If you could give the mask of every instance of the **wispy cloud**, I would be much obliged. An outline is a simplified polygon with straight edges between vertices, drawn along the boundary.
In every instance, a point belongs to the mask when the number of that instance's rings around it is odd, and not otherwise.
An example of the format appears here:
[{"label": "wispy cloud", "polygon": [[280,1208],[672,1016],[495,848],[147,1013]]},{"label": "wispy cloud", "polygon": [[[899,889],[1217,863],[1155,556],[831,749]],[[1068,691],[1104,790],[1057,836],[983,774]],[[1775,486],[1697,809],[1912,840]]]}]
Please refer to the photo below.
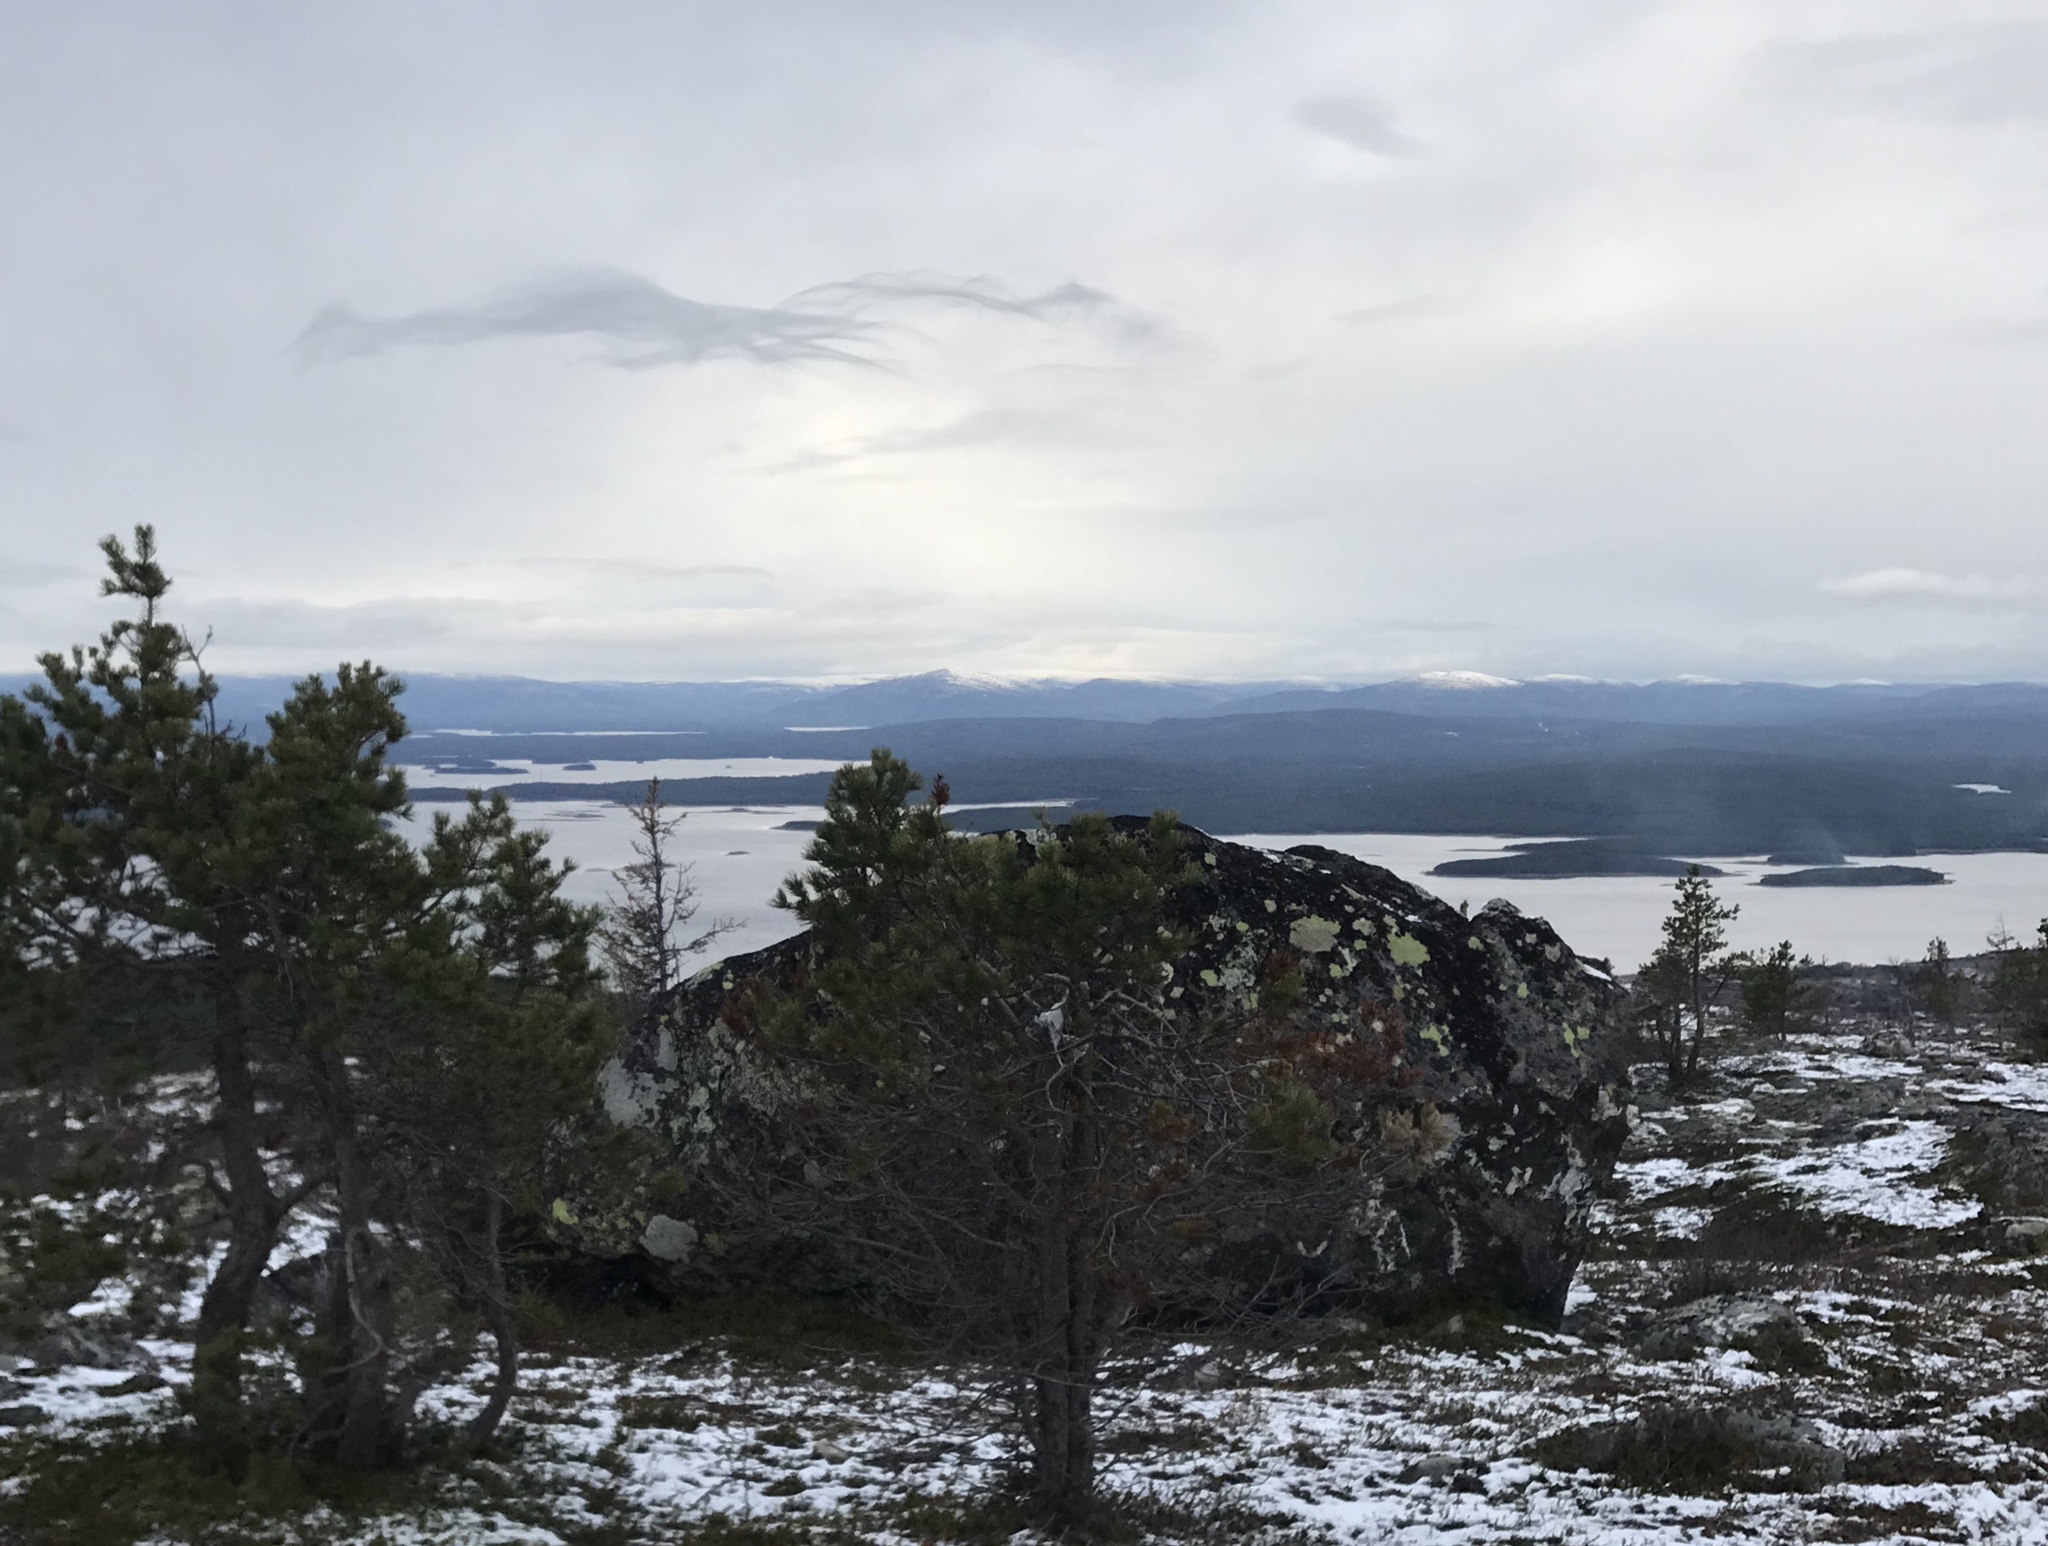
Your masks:
[{"label": "wispy cloud", "polygon": [[388,318],[366,315],[344,301],[323,308],[290,347],[303,368],[418,346],[448,347],[512,338],[589,337],[615,346],[611,362],[631,369],[694,363],[716,358],[741,358],[771,364],[829,361],[864,366],[881,364],[873,348],[889,311],[906,306],[960,307],[1051,324],[1083,319],[1105,323],[1128,341],[1142,341],[1161,334],[1160,325],[1095,288],[1072,281],[1037,292],[1019,292],[989,276],[958,277],[926,272],[876,273],[810,287],[771,307],[700,302],[674,293],[646,277],[619,268],[558,269],[473,304],[437,307]]},{"label": "wispy cloud", "polygon": [[763,470],[777,474],[817,470],[876,456],[903,456],[1007,444],[1072,443],[1106,438],[1086,416],[1071,411],[1016,408],[983,408],[933,426],[903,428],[861,438],[834,450],[809,448]]},{"label": "wispy cloud", "polygon": [[1423,294],[1342,312],[1337,315],[1337,320],[1351,324],[1374,324],[1443,315],[1453,309],[1450,298],[1439,294]]},{"label": "wispy cloud", "polygon": [[1766,80],[1779,92],[1865,112],[1985,125],[2048,121],[2048,26],[2035,22],[2004,22],[1881,34],[1855,34],[1773,48],[1763,55]]},{"label": "wispy cloud", "polygon": [[1820,588],[1824,593],[1861,603],[1928,603],[1950,605],[2009,605],[2031,597],[2037,588],[2025,578],[1993,579],[1979,574],[1955,575],[1904,567],[1890,567],[1823,581]]},{"label": "wispy cloud", "polygon": [[705,303],[677,295],[641,275],[610,268],[561,270],[510,288],[474,305],[433,308],[395,317],[368,317],[343,301],[324,308],[292,344],[292,353],[307,367],[378,354],[409,346],[455,346],[497,339],[590,336],[626,346],[613,362],[632,369],[734,356],[769,363],[827,360],[862,365],[875,363],[856,348],[871,330],[856,318],[780,307],[761,308]]},{"label": "wispy cloud", "polygon": [[788,306],[821,305],[834,309],[854,309],[874,300],[940,301],[1045,320],[1116,307],[1115,298],[1100,290],[1072,281],[1035,294],[1019,294],[989,275],[958,278],[930,272],[915,271],[902,273],[876,273],[808,288],[782,303]]},{"label": "wispy cloud", "polygon": [[63,582],[78,580],[86,572],[75,566],[52,565],[27,561],[0,562],[0,589],[37,589]]},{"label": "wispy cloud", "polygon": [[1360,94],[1322,96],[1300,103],[1295,116],[1307,127],[1360,151],[1390,158],[1411,159],[1429,155],[1431,145],[1400,130],[1386,106]]},{"label": "wispy cloud", "polygon": [[1997,346],[2030,346],[2048,342],[2048,317],[2034,316],[1987,320],[1968,324],[1958,330],[1960,338],[1967,343]]},{"label": "wispy cloud", "polygon": [[776,573],[761,566],[724,564],[679,566],[611,558],[574,558],[557,556],[515,559],[510,566],[516,571],[542,574],[559,586],[603,594],[612,607],[634,610],[678,608],[757,608],[771,604],[777,595]]}]

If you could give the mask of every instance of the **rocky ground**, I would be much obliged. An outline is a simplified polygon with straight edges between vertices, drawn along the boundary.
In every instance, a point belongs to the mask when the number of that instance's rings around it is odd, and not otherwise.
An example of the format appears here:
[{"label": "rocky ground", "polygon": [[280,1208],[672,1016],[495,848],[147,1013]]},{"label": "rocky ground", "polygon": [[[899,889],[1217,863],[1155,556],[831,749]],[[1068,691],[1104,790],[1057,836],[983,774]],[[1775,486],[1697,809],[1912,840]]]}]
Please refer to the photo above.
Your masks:
[{"label": "rocky ground", "polygon": [[[1831,1030],[1731,1051],[1702,1092],[1674,1101],[1653,1069],[1639,1068],[1639,1117],[1560,1335],[1448,1303],[1397,1329],[1350,1323],[1154,1345],[1109,1394],[1108,1476],[1133,1539],[1492,1542],[2048,1541],[2048,1249],[2048,1118],[2048,1073],[1992,1027],[1906,1033],[1855,1016]],[[969,1371],[924,1368],[826,1318],[720,1309],[558,1326],[544,1335],[499,1456],[437,1465],[386,1492],[250,1494],[244,1519],[85,1508],[174,1417],[186,1351],[173,1334],[129,1342],[118,1331],[134,1296],[117,1280],[75,1306],[69,1335],[42,1339],[0,1385],[0,1540],[730,1542],[1007,1540],[1017,1524],[1002,1502],[1009,1445],[1002,1412],[981,1399]],[[430,1410],[456,1417],[481,1402],[483,1372],[430,1393]]]}]

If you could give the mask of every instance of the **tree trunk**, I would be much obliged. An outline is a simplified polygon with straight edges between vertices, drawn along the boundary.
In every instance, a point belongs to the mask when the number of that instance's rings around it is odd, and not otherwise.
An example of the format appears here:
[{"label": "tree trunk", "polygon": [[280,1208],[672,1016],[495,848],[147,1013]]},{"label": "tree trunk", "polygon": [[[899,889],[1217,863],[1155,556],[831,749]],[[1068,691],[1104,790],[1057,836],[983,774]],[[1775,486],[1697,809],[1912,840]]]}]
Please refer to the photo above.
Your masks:
[{"label": "tree trunk", "polygon": [[396,1337],[396,1302],[389,1253],[372,1228],[372,1182],[356,1121],[346,1064],[332,1049],[315,1054],[314,1069],[327,1122],[337,1189],[341,1285],[347,1317],[336,1354],[342,1362],[344,1396],[335,1457],[344,1468],[374,1468],[385,1456],[387,1433],[388,1382]]},{"label": "tree trunk", "polygon": [[483,1446],[491,1441],[515,1393],[518,1377],[519,1355],[514,1318],[505,1283],[500,1243],[503,1202],[494,1192],[486,1197],[480,1273],[485,1325],[494,1339],[497,1369],[486,1406],[471,1420],[467,1430],[472,1441]]},{"label": "tree trunk", "polygon": [[195,1336],[192,1405],[201,1429],[220,1436],[240,1415],[241,1343],[268,1260],[275,1247],[284,1210],[270,1187],[260,1148],[254,1079],[249,1060],[246,1032],[234,1004],[222,1006],[212,1049],[218,1104],[217,1116],[229,1234],[228,1249],[203,1294]]},{"label": "tree trunk", "polygon": [[[1061,1527],[1083,1524],[1093,1509],[1096,1453],[1092,1401],[1100,1354],[1097,1242],[1088,1201],[1099,1178],[1100,1157],[1096,1118],[1086,1067],[1076,1068],[1061,1090],[1057,1170],[1049,1189],[1052,1205],[1041,1234],[1037,1362],[1033,1370],[1035,1491]],[[1072,1020],[1077,1040],[1085,1047],[1089,1018],[1077,1013]]]},{"label": "tree trunk", "polygon": [[346,1396],[346,1374],[351,1321],[340,1233],[330,1235],[324,1254],[325,1269],[315,1307],[315,1337],[305,1362],[311,1367],[319,1359],[319,1366],[305,1377],[302,1397],[305,1415],[298,1441],[319,1453],[330,1453],[339,1429]]},{"label": "tree trunk", "polygon": [[1032,1373],[1034,1477],[1035,1492],[1060,1526],[1083,1523],[1093,1509],[1096,1462],[1096,1439],[1093,1420],[1093,1393],[1099,1367],[1101,1340],[1097,1314],[1098,1297],[1080,1231],[1069,1221],[1053,1243],[1059,1270],[1049,1274],[1045,1303],[1050,1313],[1042,1324],[1043,1352]]}]

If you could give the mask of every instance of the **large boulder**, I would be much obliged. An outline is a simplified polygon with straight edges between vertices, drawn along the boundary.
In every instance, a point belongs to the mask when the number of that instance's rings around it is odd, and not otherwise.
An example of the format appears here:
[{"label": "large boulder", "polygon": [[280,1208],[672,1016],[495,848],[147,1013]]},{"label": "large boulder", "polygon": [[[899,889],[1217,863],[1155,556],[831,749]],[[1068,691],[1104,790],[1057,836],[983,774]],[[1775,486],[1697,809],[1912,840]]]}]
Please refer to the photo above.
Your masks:
[{"label": "large boulder", "polygon": [[[1363,1177],[1340,1240],[1240,1240],[1219,1257],[1217,1270],[1342,1282],[1341,1306],[1395,1316],[1434,1295],[1475,1295],[1556,1324],[1586,1240],[1590,1207],[1627,1134],[1627,1060],[1620,991],[1603,963],[1581,961],[1547,924],[1497,900],[1470,917],[1381,868],[1316,845],[1275,854],[1185,831],[1199,878],[1174,893],[1169,912],[1194,941],[1164,992],[1218,1014],[1243,1009],[1277,951],[1299,962],[1309,986],[1302,1013],[1354,1025],[1367,1005],[1395,1005],[1407,1039],[1401,1057],[1428,1130],[1412,1137],[1412,1162]],[[687,982],[603,1073],[602,1098],[611,1120],[648,1130],[674,1167],[669,1197],[630,1219],[581,1218],[570,1200],[556,1210],[594,1245],[603,1238],[669,1270],[729,1285],[831,1269],[731,1249],[711,1189],[692,1184],[719,1166],[746,1165],[748,1146],[769,1143],[798,1093],[745,1035],[739,1001],[759,987],[793,982],[814,948],[805,934],[770,948],[724,960]]]}]

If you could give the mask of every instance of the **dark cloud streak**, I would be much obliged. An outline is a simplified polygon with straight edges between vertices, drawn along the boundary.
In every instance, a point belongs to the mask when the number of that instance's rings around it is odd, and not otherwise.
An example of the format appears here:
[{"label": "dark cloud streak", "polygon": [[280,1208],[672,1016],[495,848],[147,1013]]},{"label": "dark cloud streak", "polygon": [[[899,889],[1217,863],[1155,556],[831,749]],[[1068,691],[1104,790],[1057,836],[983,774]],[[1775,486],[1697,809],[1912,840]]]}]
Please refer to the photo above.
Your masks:
[{"label": "dark cloud streak", "polygon": [[1035,294],[1020,294],[987,275],[961,278],[926,272],[880,273],[814,286],[767,308],[701,302],[677,295],[644,276],[613,268],[564,269],[507,289],[476,305],[437,307],[395,317],[369,317],[342,301],[323,308],[290,347],[303,369],[412,346],[457,346],[502,339],[589,336],[625,347],[611,362],[632,370],[734,357],[766,364],[833,362],[878,369],[883,363],[861,346],[873,343],[884,326],[870,314],[896,304],[957,306],[1051,324],[1077,319],[1105,319],[1128,341],[1157,337],[1160,328],[1100,290],[1071,281]]},{"label": "dark cloud streak", "polygon": [[475,306],[434,308],[388,319],[366,316],[345,303],[332,304],[317,315],[291,347],[303,368],[381,354],[406,346],[453,346],[506,338],[594,336],[633,348],[613,362],[630,369],[727,357],[749,358],[766,364],[823,360],[871,367],[875,362],[853,348],[870,330],[856,319],[787,309],[708,304],[679,296],[642,276],[615,268],[564,270],[506,290]]},{"label": "dark cloud streak", "polygon": [[1315,98],[1298,105],[1297,116],[1305,126],[1360,151],[1389,158],[1413,159],[1428,155],[1431,148],[1426,142],[1404,133],[1395,125],[1391,113],[1380,103],[1356,94]]}]

